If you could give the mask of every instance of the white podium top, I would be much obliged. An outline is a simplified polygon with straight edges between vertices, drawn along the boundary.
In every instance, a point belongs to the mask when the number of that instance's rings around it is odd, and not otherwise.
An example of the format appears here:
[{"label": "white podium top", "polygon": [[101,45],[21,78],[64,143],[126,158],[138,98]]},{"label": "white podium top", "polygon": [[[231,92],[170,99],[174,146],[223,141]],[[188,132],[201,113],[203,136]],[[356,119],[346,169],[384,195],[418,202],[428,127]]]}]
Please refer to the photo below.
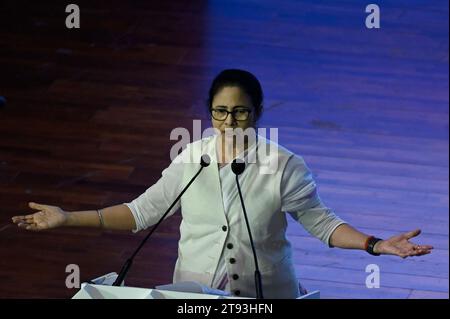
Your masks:
[{"label": "white podium top", "polygon": [[131,287],[123,287],[98,285],[83,283],[79,292],[72,297],[72,299],[252,299],[248,298],[229,296],[222,296],[187,292],[167,291],[169,290],[150,289]]},{"label": "white podium top", "polygon": [[[252,298],[230,296],[224,296],[187,292],[183,292],[155,289],[151,289],[131,287],[120,287],[114,286],[98,285],[83,283],[80,290],[71,299],[254,299]],[[315,291],[296,299],[319,299],[320,295],[319,291]]]}]

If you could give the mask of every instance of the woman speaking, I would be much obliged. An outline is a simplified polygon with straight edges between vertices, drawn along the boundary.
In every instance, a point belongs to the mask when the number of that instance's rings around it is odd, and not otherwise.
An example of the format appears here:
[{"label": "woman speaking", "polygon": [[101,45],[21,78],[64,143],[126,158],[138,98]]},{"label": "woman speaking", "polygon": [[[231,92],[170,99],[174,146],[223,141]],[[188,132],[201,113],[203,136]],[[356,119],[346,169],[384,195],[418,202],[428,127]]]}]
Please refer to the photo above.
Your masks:
[{"label": "woman speaking", "polygon": [[[421,233],[418,229],[382,240],[371,234],[364,234],[336,216],[320,199],[311,173],[301,156],[297,155],[267,139],[261,137],[249,138],[243,143],[237,143],[236,135],[229,132],[255,130],[263,109],[263,93],[259,82],[254,75],[244,70],[228,69],[217,75],[210,87],[207,105],[216,134],[189,144],[162,173],[161,178],[136,199],[128,203],[90,211],[67,212],[58,207],[30,202],[29,207],[38,211],[24,216],[16,216],[11,219],[21,228],[31,231],[37,231],[65,226],[92,227],[126,230],[137,232],[156,224],[163,214],[199,169],[198,157],[207,153],[211,162],[190,186],[167,216],[181,208],[182,218],[178,248],[178,257],[173,277],[173,282],[194,281],[206,286],[227,291],[234,295],[256,297],[254,276],[255,266],[250,238],[231,162],[238,158],[245,164],[245,169],[239,177],[240,188],[243,197],[259,266],[265,298],[296,298],[306,292],[298,282],[293,266],[291,247],[286,235],[288,213],[311,234],[330,247],[364,250],[371,255],[396,255],[403,258],[428,254],[434,248],[428,245],[417,245],[409,240]],[[258,154],[269,147],[271,151],[263,157]],[[267,170],[267,161],[277,164]]]}]

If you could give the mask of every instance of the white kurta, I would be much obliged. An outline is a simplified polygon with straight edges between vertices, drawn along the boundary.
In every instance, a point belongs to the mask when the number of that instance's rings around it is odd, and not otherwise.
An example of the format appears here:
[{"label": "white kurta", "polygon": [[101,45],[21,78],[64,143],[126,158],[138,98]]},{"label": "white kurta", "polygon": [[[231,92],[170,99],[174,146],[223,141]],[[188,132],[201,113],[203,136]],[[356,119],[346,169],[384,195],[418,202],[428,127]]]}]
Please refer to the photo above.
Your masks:
[{"label": "white kurta", "polygon": [[[189,280],[196,281],[214,288],[224,289],[243,296],[254,297],[254,264],[235,180],[230,164],[218,169],[216,157],[216,136],[190,144],[179,158],[185,156],[188,150],[194,150],[196,157],[205,153],[209,154],[213,160],[210,166],[203,171],[171,212],[169,216],[181,207],[183,218],[180,228],[181,236],[179,246],[177,265],[174,274],[174,282]],[[327,244],[332,233],[343,222],[322,203],[317,193],[316,186],[310,171],[301,157],[294,155],[279,146],[278,169],[276,173],[264,176],[258,173],[258,164],[247,164],[246,169],[239,178],[261,270],[265,298],[296,298],[299,293],[291,258],[290,244],[285,237],[287,223],[285,214],[280,212],[289,212],[292,217],[304,226],[307,231]],[[198,169],[199,164],[174,163],[164,170],[160,179],[144,193],[130,203],[123,203],[130,208],[136,221],[135,232],[154,225]],[[249,154],[257,150],[255,145],[249,149]]]}]

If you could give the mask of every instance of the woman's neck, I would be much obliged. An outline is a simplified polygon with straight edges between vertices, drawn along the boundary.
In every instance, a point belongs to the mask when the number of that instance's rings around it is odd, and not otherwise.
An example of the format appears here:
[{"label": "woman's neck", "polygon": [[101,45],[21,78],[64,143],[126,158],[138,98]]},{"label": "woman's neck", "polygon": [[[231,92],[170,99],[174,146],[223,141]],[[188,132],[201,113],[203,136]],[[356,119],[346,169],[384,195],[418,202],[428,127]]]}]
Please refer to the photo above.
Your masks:
[{"label": "woman's neck", "polygon": [[222,134],[217,140],[219,145],[217,145],[217,150],[221,152],[218,155],[218,160],[222,163],[226,164],[232,161],[239,155],[245,152],[253,143],[249,143],[248,139],[242,142],[236,142],[236,138],[231,137],[229,138]]}]

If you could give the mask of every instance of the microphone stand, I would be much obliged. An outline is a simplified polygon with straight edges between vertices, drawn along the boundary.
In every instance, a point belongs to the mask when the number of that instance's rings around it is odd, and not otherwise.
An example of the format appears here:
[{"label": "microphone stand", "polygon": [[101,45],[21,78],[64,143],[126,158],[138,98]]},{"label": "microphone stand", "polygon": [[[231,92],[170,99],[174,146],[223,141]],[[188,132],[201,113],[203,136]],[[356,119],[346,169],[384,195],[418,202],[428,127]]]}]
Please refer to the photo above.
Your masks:
[{"label": "microphone stand", "polygon": [[238,177],[245,169],[245,162],[239,162],[235,159],[232,163],[232,170],[234,174],[235,172],[236,178],[236,182],[241,203],[248,232],[251,246],[253,254],[255,266],[255,279],[256,299],[264,299],[263,295],[261,275],[259,269],[257,257],[252,236],[246,211],[240,186]]},{"label": "microphone stand", "polygon": [[131,256],[127,259],[122,268],[118,276],[114,282],[112,286],[120,286],[128,272],[133,262],[133,260],[137,254],[144,245],[149,238],[151,236],[173,207],[178,201],[185,192],[190,186],[200,173],[205,167],[209,166],[210,162],[210,159],[208,155],[202,155],[200,162],[201,167],[195,175],[185,187],[182,191],[170,206],[151,230],[146,236]]}]

